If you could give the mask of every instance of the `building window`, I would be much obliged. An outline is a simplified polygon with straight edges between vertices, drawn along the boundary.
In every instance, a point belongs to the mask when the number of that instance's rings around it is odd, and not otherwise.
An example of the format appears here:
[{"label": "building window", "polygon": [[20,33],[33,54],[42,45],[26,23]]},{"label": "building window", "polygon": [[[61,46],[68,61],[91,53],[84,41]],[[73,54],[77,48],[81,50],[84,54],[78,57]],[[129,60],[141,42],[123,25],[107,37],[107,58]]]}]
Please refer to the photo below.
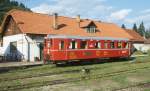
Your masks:
[{"label": "building window", "polygon": [[95,44],[95,48],[99,48],[100,50],[101,46],[101,43],[100,42],[96,42]]},{"label": "building window", "polygon": [[86,49],[87,47],[87,41],[81,41],[80,48],[82,49]]},{"label": "building window", "polygon": [[71,41],[70,44],[69,48],[72,49],[77,49],[77,42],[75,41]]},{"label": "building window", "polygon": [[13,53],[17,52],[17,41],[13,42],[10,42],[10,52]]},{"label": "building window", "polygon": [[110,45],[112,49],[115,48],[114,43],[115,42],[111,42]]},{"label": "building window", "polygon": [[108,47],[108,43],[106,42],[104,42],[104,48],[107,49]]},{"label": "building window", "polygon": [[118,47],[116,48],[122,48],[122,42],[118,42]]},{"label": "building window", "polygon": [[59,44],[59,50],[63,50],[64,48],[64,41],[62,39]]}]

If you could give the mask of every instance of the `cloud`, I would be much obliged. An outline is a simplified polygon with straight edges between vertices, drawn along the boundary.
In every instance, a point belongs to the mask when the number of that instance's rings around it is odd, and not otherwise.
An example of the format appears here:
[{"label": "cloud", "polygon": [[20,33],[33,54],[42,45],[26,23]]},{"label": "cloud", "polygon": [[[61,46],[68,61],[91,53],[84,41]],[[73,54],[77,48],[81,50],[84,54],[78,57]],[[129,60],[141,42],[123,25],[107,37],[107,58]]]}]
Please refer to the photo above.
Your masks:
[{"label": "cloud", "polygon": [[112,9],[112,7],[110,6],[105,5],[105,1],[107,0],[91,0],[93,1],[89,0],[54,0],[54,3],[53,4],[43,3],[38,6],[31,8],[31,10],[38,13],[51,14],[55,12],[56,12],[62,15],[69,16],[77,16],[75,15],[79,14],[83,17],[88,18],[105,18],[101,16],[104,16],[109,13]]},{"label": "cloud", "polygon": [[148,13],[150,13],[150,9],[146,9],[140,12],[143,14]]},{"label": "cloud", "polygon": [[132,10],[130,9],[123,9],[115,12],[113,12],[111,13],[110,18],[118,20],[122,20],[126,18],[126,15],[127,17]]},{"label": "cloud", "polygon": [[146,22],[150,22],[150,17],[149,19],[150,15],[150,9],[145,9],[147,10],[143,10],[139,13],[137,13],[139,14],[130,18],[127,18],[124,20],[128,23],[133,23],[141,21],[139,22],[143,21]]},{"label": "cloud", "polygon": [[49,9],[51,8],[48,6],[49,5],[44,3],[40,5],[40,6],[32,8],[31,10],[35,12],[40,13],[48,14],[50,11]]},{"label": "cloud", "polygon": [[149,19],[150,15],[150,11],[149,13],[145,14],[138,15],[138,16],[125,19],[124,22],[131,24],[135,23],[139,24],[143,21],[144,22],[146,27],[148,28],[150,25],[149,21],[150,23],[150,17]]},{"label": "cloud", "polygon": [[148,9],[144,10],[140,11],[141,12],[137,14],[139,15],[134,16],[136,15],[132,16],[134,17],[126,18],[122,21],[127,24],[131,24],[130,25],[134,23],[138,24],[138,25],[142,22],[144,22],[145,27],[148,28],[150,27],[150,20],[149,16],[150,18],[150,13]]}]

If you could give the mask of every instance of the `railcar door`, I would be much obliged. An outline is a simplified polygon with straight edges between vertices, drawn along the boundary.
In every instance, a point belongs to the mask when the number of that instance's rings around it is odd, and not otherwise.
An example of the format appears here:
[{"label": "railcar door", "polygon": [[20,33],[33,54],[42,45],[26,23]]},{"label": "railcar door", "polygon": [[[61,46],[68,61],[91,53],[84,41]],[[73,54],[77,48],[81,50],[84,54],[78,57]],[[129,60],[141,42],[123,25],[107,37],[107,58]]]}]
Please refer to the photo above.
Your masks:
[{"label": "railcar door", "polygon": [[57,54],[56,52],[57,56],[55,56],[55,60],[57,60],[62,61],[67,59],[67,55],[66,51],[67,47],[65,46],[67,46],[66,39],[59,39],[58,42],[59,40],[58,46],[59,47],[55,49],[59,49],[58,50]]}]

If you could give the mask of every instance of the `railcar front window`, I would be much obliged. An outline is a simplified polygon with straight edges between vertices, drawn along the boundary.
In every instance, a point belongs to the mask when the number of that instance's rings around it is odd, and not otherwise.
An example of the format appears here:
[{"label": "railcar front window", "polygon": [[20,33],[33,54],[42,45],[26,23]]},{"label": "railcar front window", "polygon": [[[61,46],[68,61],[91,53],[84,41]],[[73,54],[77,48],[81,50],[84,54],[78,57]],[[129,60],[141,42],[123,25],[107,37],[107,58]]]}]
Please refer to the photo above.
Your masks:
[{"label": "railcar front window", "polygon": [[47,46],[49,49],[52,45],[52,39],[51,39],[47,41]]},{"label": "railcar front window", "polygon": [[50,49],[50,45],[51,46],[49,42],[47,44],[48,49],[49,47]]}]

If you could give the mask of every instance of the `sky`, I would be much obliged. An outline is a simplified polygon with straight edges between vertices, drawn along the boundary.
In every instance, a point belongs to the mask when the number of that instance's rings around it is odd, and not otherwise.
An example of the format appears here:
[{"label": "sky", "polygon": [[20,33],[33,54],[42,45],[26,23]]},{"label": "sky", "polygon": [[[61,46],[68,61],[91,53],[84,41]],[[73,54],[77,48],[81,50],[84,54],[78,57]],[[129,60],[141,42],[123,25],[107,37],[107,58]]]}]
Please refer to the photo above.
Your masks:
[{"label": "sky", "polygon": [[81,18],[98,20],[106,22],[112,22],[117,24],[121,26],[123,23],[128,28],[132,28],[134,23],[136,23],[139,27],[139,24],[143,21],[147,29],[150,28],[150,0],[15,0],[23,3],[34,12],[39,13],[50,14],[57,13],[62,16],[77,17],[75,16],[80,15],[81,17]]}]

